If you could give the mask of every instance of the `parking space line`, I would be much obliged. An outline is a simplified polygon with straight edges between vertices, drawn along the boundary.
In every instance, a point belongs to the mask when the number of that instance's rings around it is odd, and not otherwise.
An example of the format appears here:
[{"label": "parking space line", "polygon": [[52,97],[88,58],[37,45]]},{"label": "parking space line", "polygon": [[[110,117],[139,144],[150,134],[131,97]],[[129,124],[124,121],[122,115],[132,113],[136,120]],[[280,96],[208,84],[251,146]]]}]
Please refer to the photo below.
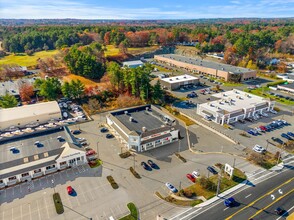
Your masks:
[{"label": "parking space line", "polygon": [[29,214],[31,220],[32,218],[32,216],[30,203],[28,204],[29,208]]}]

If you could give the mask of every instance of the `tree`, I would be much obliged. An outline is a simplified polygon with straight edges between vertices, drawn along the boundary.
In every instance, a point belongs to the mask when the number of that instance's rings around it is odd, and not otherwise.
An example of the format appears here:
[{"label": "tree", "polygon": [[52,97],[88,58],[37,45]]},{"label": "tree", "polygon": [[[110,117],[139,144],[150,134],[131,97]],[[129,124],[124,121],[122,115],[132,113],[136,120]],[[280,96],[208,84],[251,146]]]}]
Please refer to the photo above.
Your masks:
[{"label": "tree", "polygon": [[255,63],[254,64],[252,60],[249,60],[249,61],[246,67],[249,69],[253,69],[256,70],[257,69],[257,65]]},{"label": "tree", "polygon": [[34,88],[31,84],[27,83],[22,83],[24,84],[19,85],[19,92],[21,100],[25,102],[30,101],[32,96],[34,95]]},{"label": "tree", "polygon": [[16,107],[18,103],[17,99],[12,95],[10,95],[7,93],[6,95],[2,96],[0,96],[0,107],[3,108],[9,108]]},{"label": "tree", "polygon": [[109,62],[107,66],[107,72],[110,78],[111,85],[112,84],[115,88],[116,86],[118,90],[122,87],[123,83],[123,71],[119,65],[118,63],[114,62]]},{"label": "tree", "polygon": [[37,79],[34,84],[37,89],[39,89],[38,95],[43,96],[47,99],[50,100],[54,100],[57,98],[61,91],[61,85],[60,81],[56,78],[49,78],[45,80],[43,79]]},{"label": "tree", "polygon": [[65,82],[61,89],[64,96],[68,98],[74,99],[78,99],[81,98],[84,93],[85,89],[85,87],[83,83],[78,79],[79,80],[73,80],[70,82]]},{"label": "tree", "polygon": [[152,98],[153,100],[156,104],[161,102],[163,97],[163,92],[164,92],[161,87],[160,81],[158,79],[156,83],[153,87],[152,92],[153,90],[152,94]]}]

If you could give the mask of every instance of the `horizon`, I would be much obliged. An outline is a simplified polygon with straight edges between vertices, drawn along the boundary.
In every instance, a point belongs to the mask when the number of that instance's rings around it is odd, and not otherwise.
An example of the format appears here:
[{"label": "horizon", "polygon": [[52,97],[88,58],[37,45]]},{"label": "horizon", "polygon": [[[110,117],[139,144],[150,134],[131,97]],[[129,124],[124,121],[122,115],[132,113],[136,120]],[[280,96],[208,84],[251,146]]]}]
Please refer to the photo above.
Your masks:
[{"label": "horizon", "polygon": [[294,4],[294,0],[247,0],[243,1],[237,0],[225,0],[220,2],[216,0],[212,0],[208,2],[187,0],[182,0],[180,3],[175,0],[163,0],[159,3],[153,0],[138,3],[134,0],[116,0],[115,3],[107,1],[103,2],[97,2],[93,0],[85,0],[81,1],[73,0],[46,0],[39,2],[31,0],[21,0],[23,1],[12,0],[8,2],[4,0],[0,0],[0,19],[69,19],[92,20],[187,20],[200,19],[253,18],[257,19],[278,18],[293,18]]}]

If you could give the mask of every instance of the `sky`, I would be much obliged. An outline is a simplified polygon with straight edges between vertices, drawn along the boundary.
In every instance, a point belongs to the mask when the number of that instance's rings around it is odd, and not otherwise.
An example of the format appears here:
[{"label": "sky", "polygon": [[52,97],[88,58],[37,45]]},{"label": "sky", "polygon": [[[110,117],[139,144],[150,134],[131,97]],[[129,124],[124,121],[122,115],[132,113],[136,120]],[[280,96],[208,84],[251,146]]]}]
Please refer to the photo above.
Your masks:
[{"label": "sky", "polygon": [[13,19],[39,19],[43,18],[54,19],[70,18],[83,19],[186,19],[209,18],[227,18],[250,17],[264,18],[275,17],[294,17],[294,0],[78,0],[0,0],[0,18]]}]

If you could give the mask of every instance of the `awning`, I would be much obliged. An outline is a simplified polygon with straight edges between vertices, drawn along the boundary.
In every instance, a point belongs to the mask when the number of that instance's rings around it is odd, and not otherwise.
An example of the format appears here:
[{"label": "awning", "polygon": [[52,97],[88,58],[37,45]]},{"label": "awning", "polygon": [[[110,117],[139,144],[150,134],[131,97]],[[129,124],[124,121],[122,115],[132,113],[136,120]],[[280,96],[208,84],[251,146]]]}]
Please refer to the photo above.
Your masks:
[{"label": "awning", "polygon": [[213,114],[205,110],[204,110],[201,112],[209,116],[213,116]]}]

